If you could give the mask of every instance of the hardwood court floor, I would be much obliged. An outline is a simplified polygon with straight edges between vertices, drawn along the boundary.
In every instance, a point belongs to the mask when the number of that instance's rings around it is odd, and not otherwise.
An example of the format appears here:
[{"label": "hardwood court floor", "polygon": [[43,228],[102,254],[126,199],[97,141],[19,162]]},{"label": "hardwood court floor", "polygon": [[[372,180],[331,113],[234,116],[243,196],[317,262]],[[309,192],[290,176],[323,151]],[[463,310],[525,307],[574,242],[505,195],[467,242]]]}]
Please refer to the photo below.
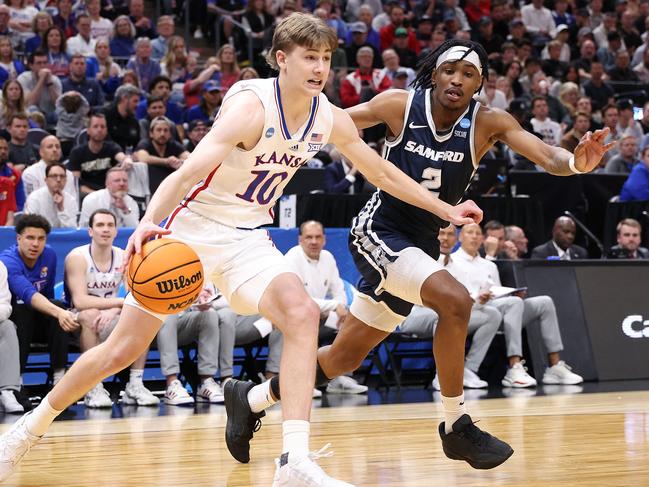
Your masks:
[{"label": "hardwood court floor", "polygon": [[[361,487],[495,486],[649,486],[649,391],[492,399],[467,402],[469,409],[482,427],[510,442],[516,453],[507,463],[493,470],[478,471],[461,462],[447,460],[443,455],[436,429],[441,406],[438,402],[429,403],[313,409],[312,444],[315,449],[331,441],[335,456],[319,460],[327,472]],[[179,410],[182,415],[158,417],[56,422],[48,435],[27,457],[18,472],[2,486],[176,486],[181,485],[247,487],[270,487],[274,470],[273,457],[281,449],[279,411],[272,410],[254,439],[251,464],[240,465],[230,458],[223,441],[225,418],[222,406],[212,406],[212,414],[196,415],[190,410]],[[9,426],[2,424],[0,432]]]}]

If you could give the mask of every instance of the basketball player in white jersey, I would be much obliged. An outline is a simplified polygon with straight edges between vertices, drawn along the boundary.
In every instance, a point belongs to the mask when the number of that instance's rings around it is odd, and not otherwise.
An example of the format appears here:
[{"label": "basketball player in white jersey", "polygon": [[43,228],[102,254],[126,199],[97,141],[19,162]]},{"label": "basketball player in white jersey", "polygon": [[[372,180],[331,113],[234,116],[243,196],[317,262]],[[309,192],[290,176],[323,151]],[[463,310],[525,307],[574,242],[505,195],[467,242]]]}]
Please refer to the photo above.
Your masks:
[{"label": "basketball player in white jersey", "polygon": [[[125,298],[118,297],[119,288],[123,280],[122,270],[124,255],[124,250],[113,245],[117,232],[116,217],[110,210],[100,209],[90,214],[88,231],[92,243],[75,248],[66,256],[64,280],[66,301],[68,305],[78,311],[78,320],[81,325],[80,348],[83,353],[105,341],[117,324]],[[160,400],[143,385],[142,377],[148,351],[148,347],[133,364],[130,370],[130,379],[125,388],[123,399],[125,404],[144,406],[157,406]],[[109,408],[113,405],[109,394],[100,382],[84,396],[85,407],[98,408]]]},{"label": "basketball player in white jersey", "polygon": [[[330,68],[331,54],[338,44],[335,32],[319,19],[305,14],[294,14],[279,23],[275,31],[268,61],[280,71],[277,79],[240,81],[230,89],[212,128],[181,167],[162,182],[150,202],[146,213],[129,241],[126,253],[141,252],[142,242],[153,236],[168,235],[189,244],[200,256],[205,274],[227,298],[234,311],[241,314],[261,314],[277,326],[284,334],[284,346],[280,369],[280,387],[286,392],[282,401],[283,425],[283,449],[275,472],[274,486],[301,486],[342,487],[351,485],[328,477],[309,454],[309,420],[315,372],[319,308],[309,297],[301,281],[263,230],[257,228],[272,221],[272,208],[292,175],[326,143],[332,143],[376,186],[400,199],[458,225],[482,220],[482,212],[472,201],[453,206],[443,202],[378,155],[361,140],[351,118],[342,110],[331,105],[322,93]],[[0,440],[0,480],[9,476],[25,453],[40,439],[56,416],[100,381],[129,365],[144,352],[160,327],[163,318],[146,311],[128,295],[117,326],[105,342],[83,354],[33,412],[22,417]],[[165,230],[156,224],[166,217]]]}]

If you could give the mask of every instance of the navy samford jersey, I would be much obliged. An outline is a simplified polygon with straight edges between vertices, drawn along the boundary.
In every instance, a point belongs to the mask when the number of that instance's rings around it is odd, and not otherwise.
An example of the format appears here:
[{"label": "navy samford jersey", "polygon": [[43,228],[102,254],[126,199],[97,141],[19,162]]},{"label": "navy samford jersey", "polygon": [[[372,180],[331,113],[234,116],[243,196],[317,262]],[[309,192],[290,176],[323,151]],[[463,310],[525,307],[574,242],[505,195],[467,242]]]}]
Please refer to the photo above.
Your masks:
[{"label": "navy samford jersey", "polygon": [[[413,179],[451,205],[459,204],[479,162],[476,157],[474,140],[475,122],[480,104],[472,99],[467,110],[458,119],[450,131],[441,135],[437,133],[432,116],[430,89],[410,92],[407,102],[402,132],[392,141],[386,141],[383,157],[391,162]],[[380,203],[371,217],[373,221],[380,225],[394,228],[404,233],[437,240],[438,228],[448,225],[443,220],[426,211],[399,200],[384,191],[378,191]]]}]

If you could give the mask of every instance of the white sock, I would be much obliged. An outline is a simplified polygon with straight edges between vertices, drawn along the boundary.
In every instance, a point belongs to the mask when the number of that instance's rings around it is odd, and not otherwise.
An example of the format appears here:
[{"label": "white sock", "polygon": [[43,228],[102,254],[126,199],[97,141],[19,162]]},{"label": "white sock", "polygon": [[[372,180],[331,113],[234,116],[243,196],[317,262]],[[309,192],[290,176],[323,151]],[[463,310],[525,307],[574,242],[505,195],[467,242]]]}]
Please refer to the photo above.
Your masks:
[{"label": "white sock", "polygon": [[50,425],[58,415],[62,412],[53,408],[50,404],[47,395],[36,408],[30,414],[26,416],[26,427],[30,433],[36,436],[41,436],[45,434]]},{"label": "white sock", "polygon": [[270,389],[270,380],[266,381],[253,387],[248,393],[247,398],[253,413],[257,413],[263,411],[277,402],[272,396]]},{"label": "white sock", "polygon": [[445,420],[445,433],[448,434],[452,432],[452,426],[462,415],[466,414],[466,409],[464,403],[464,394],[459,395],[461,396],[449,397],[441,396],[444,410]]},{"label": "white sock", "polygon": [[53,385],[56,385],[63,377],[65,373],[65,368],[60,368],[62,369],[55,369],[53,372],[53,377],[52,375],[53,381]]},{"label": "white sock", "polygon": [[129,382],[134,383],[142,383],[144,369],[136,369],[132,368],[131,367],[130,372]]},{"label": "white sock", "polygon": [[294,460],[306,457],[309,453],[309,445],[310,423],[304,420],[287,420],[282,423],[283,435],[283,453],[289,453],[288,458]]}]

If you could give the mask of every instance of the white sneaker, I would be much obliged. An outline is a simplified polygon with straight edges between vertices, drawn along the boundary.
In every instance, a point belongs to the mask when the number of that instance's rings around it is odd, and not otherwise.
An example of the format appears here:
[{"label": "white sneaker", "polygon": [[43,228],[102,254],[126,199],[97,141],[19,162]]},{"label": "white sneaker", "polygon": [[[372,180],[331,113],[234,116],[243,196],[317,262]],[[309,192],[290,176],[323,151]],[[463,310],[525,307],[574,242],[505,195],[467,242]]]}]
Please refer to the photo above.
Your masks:
[{"label": "white sneaker", "polygon": [[160,400],[139,381],[135,382],[129,381],[125,388],[122,400],[123,400],[124,404],[143,406],[159,406]]},{"label": "white sneaker", "polygon": [[368,388],[367,386],[359,384],[357,381],[350,377],[343,375],[337,377],[330,381],[326,388],[326,393],[353,394],[361,394],[367,392]]},{"label": "white sneaker", "polygon": [[468,368],[464,368],[463,386],[467,388],[476,388],[474,389],[486,388],[488,387],[488,383],[480,378],[477,374]]},{"label": "white sneaker", "polygon": [[164,401],[167,404],[171,405],[194,404],[194,398],[190,396],[185,388],[180,381],[176,379],[168,386],[165,392]]},{"label": "white sneaker", "polygon": [[313,452],[303,458],[292,461],[287,453],[283,454],[279,459],[275,459],[276,469],[273,481],[272,487],[354,487],[353,485],[333,478],[329,477],[315,461],[321,457],[331,456],[334,452],[322,453],[328,448],[328,444],[317,452]]},{"label": "white sneaker", "polygon": [[26,423],[26,415],[23,415],[9,430],[0,437],[0,483],[10,476],[24,456],[41,438],[32,434],[27,430]]},{"label": "white sneaker", "polygon": [[218,383],[212,378],[207,378],[199,387],[197,393],[196,400],[200,402],[219,403],[224,403],[224,398],[223,391],[219,383]]},{"label": "white sneaker", "polygon": [[113,403],[107,390],[104,388],[101,382],[91,390],[84,396],[84,403],[86,407],[91,408],[112,408]]},{"label": "white sneaker", "polygon": [[316,388],[314,388],[312,394],[312,398],[321,398],[322,396],[322,391]]},{"label": "white sneaker", "polygon": [[577,374],[573,373],[571,367],[563,361],[559,361],[557,364],[551,367],[547,368],[542,379],[544,384],[550,384],[573,385],[579,384],[583,382],[583,378]]},{"label": "white sneaker", "polygon": [[434,378],[432,382],[432,386],[435,391],[441,391],[441,386],[439,381],[439,377],[437,373],[436,373]]},{"label": "white sneaker", "polygon": [[2,390],[0,393],[0,410],[4,410],[5,413],[24,413],[24,407],[18,402],[13,390]]},{"label": "white sneaker", "polygon": [[521,388],[534,387],[537,385],[537,381],[527,373],[527,368],[523,366],[524,360],[511,366],[502,380],[502,385],[506,387]]}]

